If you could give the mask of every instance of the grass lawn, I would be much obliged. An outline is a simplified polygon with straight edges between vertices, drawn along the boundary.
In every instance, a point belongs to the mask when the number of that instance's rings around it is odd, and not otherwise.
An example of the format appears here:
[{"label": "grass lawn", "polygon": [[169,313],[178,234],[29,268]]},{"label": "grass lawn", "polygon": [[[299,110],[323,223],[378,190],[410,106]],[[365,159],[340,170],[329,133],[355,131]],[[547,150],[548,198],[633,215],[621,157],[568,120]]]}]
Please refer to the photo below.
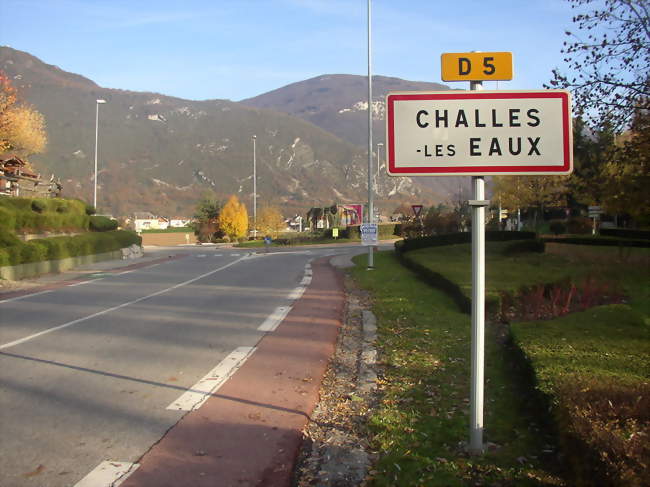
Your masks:
[{"label": "grass lawn", "polygon": [[373,310],[378,319],[380,361],[383,366],[381,389],[381,402],[369,420],[370,433],[380,456],[372,486],[467,486],[481,480],[482,485],[525,486],[562,485],[561,481],[551,470],[556,454],[549,438],[539,432],[543,429],[527,412],[531,408],[512,374],[511,364],[494,340],[486,340],[487,385],[486,394],[485,439],[493,445],[483,457],[468,457],[461,444],[469,439],[469,354],[470,320],[447,295],[422,283],[413,273],[401,266],[391,251],[376,253],[376,271],[368,272],[361,264],[352,271],[356,280],[373,294]]},{"label": "grass lawn", "polygon": [[[554,456],[552,440],[541,433],[548,431],[542,424],[550,418],[548,411],[539,409],[544,403],[527,403],[521,398],[540,399],[513,369],[520,361],[488,336],[486,342],[486,440],[499,445],[479,459],[464,456],[457,443],[465,440],[468,432],[469,345],[470,321],[445,294],[428,286],[401,267],[391,253],[378,254],[377,270],[371,273],[358,268],[353,272],[361,285],[371,291],[380,327],[379,351],[385,366],[382,402],[369,424],[381,457],[373,485],[473,485],[478,481],[485,485],[562,485],[551,469]],[[650,334],[648,282],[647,249],[638,249],[637,259],[630,259],[616,248],[599,249],[596,259],[584,257],[579,246],[564,255],[535,254],[503,255],[507,243],[490,242],[487,251],[487,292],[495,296],[501,291],[516,292],[520,287],[596,276],[620,287],[628,297],[624,303],[600,306],[552,320],[512,324],[513,340],[532,365],[538,388],[554,406],[554,417],[568,462],[574,465],[568,486],[580,479],[582,485],[601,485],[589,476],[619,480],[611,485],[644,485],[650,447],[645,439],[650,432]],[[408,252],[407,256],[459,285],[468,296],[471,292],[470,245],[452,245]]]}]

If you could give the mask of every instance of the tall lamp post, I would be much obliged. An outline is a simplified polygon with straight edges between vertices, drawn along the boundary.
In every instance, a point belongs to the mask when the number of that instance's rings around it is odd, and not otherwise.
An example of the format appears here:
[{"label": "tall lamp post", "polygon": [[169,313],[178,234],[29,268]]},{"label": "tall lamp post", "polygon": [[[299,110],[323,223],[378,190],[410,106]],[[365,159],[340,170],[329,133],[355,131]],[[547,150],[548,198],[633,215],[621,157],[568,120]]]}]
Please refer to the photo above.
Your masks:
[{"label": "tall lamp post", "polygon": [[96,211],[97,208],[97,189],[98,167],[98,124],[99,104],[105,104],[107,100],[101,99],[96,99],[96,120],[95,143],[95,147],[94,170],[94,182],[93,205]]},{"label": "tall lamp post", "polygon": [[253,230],[254,238],[255,240],[257,235],[256,222],[256,200],[257,196],[256,183],[256,135],[252,135],[253,149],[253,222],[254,226]]},{"label": "tall lamp post", "polygon": [[381,142],[380,141],[377,145],[377,169],[375,183],[375,193],[377,193],[378,188],[378,184],[380,172],[380,166],[381,162],[380,153],[381,148],[385,145]]},{"label": "tall lamp post", "polygon": [[[373,189],[372,182],[372,120],[372,80],[371,57],[371,0],[367,1],[367,14],[368,20],[367,30],[368,38],[367,43],[368,53],[368,212],[367,223],[371,224],[374,223]],[[374,267],[373,250],[374,250],[372,245],[368,247],[368,260],[367,269],[371,271]]]}]

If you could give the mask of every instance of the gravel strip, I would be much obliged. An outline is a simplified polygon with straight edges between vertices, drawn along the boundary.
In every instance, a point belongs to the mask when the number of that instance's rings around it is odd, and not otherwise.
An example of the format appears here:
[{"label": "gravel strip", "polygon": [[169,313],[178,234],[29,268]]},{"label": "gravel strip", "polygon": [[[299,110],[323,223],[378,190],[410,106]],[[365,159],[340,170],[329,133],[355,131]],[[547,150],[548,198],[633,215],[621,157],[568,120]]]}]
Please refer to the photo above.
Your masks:
[{"label": "gravel strip", "polygon": [[367,414],[374,401],[377,375],[374,369],[376,352],[372,346],[376,335],[375,317],[366,309],[370,307],[368,295],[356,287],[350,278],[345,279],[347,299],[343,326],[339,333],[336,351],[329,365],[320,390],[320,399],[304,432],[303,445],[294,472],[293,487],[320,486],[343,487],[363,486],[375,456],[370,450],[365,429]]}]

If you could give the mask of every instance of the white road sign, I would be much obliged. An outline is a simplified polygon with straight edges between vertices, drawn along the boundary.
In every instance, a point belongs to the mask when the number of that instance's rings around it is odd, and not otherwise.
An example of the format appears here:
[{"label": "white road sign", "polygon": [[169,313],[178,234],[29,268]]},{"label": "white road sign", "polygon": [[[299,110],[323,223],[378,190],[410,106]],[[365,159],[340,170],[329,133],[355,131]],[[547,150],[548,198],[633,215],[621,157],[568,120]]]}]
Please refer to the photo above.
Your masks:
[{"label": "white road sign", "polygon": [[378,244],[378,224],[369,224],[368,223],[360,225],[360,230],[362,242],[362,245],[373,246]]},{"label": "white road sign", "polygon": [[455,175],[551,175],[567,174],[572,171],[572,147],[571,102],[569,91],[563,90],[523,91],[450,91],[441,92],[392,92],[387,95],[387,144],[388,174],[394,176]]}]

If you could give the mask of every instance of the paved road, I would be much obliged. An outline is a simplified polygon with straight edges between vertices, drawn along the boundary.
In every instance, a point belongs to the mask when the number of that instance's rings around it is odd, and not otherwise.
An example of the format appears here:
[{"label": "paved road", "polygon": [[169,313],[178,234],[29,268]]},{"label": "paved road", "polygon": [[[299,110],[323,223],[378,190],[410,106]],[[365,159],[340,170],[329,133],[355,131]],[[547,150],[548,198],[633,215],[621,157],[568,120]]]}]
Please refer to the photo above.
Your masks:
[{"label": "paved road", "polygon": [[350,251],[345,248],[294,249],[288,252],[265,253],[192,247],[177,251],[188,255],[131,271],[100,274],[56,289],[17,298],[0,300],[0,485],[8,487],[98,485],[94,479],[85,484],[82,480],[107,460],[109,470],[124,462],[134,462],[205,396],[205,374],[223,375],[223,361],[237,363],[276,324],[303,290],[309,263],[315,257]]}]

